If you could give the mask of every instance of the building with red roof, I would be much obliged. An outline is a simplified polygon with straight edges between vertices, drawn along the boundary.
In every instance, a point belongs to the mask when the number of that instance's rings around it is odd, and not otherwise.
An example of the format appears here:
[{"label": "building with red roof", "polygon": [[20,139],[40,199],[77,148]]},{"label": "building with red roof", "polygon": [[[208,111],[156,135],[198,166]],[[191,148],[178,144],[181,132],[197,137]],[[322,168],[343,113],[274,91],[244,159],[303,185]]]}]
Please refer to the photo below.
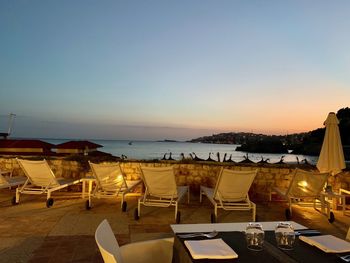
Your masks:
[{"label": "building with red roof", "polygon": [[27,139],[3,139],[1,140],[0,141],[0,154],[5,155],[55,155],[55,153],[51,151],[53,150],[51,149],[55,147],[55,145],[39,140]]},{"label": "building with red roof", "polygon": [[100,153],[103,154],[96,149],[104,146],[89,141],[83,140],[79,141],[70,141],[60,144],[59,144],[54,147],[58,155],[74,154],[95,155]]},{"label": "building with red roof", "polygon": [[80,141],[70,141],[60,144],[56,145],[39,140],[31,139],[0,139],[0,155],[7,155],[30,156],[57,156],[78,155],[101,156],[111,156],[111,154],[99,151],[97,149],[104,146],[88,141],[84,140]]}]

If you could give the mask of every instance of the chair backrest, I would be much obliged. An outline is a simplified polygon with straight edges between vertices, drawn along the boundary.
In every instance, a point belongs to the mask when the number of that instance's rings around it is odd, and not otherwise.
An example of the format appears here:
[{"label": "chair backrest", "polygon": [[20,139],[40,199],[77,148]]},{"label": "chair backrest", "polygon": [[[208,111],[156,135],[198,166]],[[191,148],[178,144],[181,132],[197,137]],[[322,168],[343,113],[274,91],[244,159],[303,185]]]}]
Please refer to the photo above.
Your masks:
[{"label": "chair backrest", "polygon": [[59,184],[55,176],[48,164],[46,160],[33,161],[20,159],[17,159],[18,162],[20,166],[23,170],[25,174],[33,185],[41,187],[56,186],[60,185]]},{"label": "chair backrest", "polygon": [[141,167],[141,176],[143,180],[149,194],[153,196],[160,197],[168,198],[177,197],[177,187],[173,167]]},{"label": "chair backrest", "polygon": [[322,190],[328,178],[329,174],[325,173],[311,172],[299,169],[295,169],[290,185],[287,191],[287,196],[299,198],[317,198]]},{"label": "chair backrest", "polygon": [[123,263],[122,257],[120,251],[119,245],[111,228],[107,220],[105,218],[99,225],[96,230],[95,233],[95,240],[97,244],[102,256],[105,263]]},{"label": "chair backrest", "polygon": [[119,163],[120,162],[114,163],[106,163],[98,164],[90,162],[89,163],[91,169],[99,187],[103,190],[106,191],[113,191],[115,192],[119,190],[125,183],[125,179]]},{"label": "chair backrest", "polygon": [[228,201],[242,201],[246,199],[249,190],[252,184],[257,173],[257,170],[247,171],[238,171],[226,169],[222,168],[218,176],[217,182],[214,191],[214,199],[220,199]]}]

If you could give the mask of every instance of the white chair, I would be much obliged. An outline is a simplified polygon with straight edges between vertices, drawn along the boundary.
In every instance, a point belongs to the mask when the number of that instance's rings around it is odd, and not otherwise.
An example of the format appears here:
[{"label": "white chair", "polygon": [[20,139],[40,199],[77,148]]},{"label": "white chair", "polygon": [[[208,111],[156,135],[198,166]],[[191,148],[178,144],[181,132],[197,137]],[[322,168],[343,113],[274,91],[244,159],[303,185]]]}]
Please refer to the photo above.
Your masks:
[{"label": "white chair", "polygon": [[219,173],[216,184],[215,188],[211,188],[204,186],[200,186],[200,202],[202,202],[202,196],[206,195],[210,201],[214,206],[214,214],[211,214],[211,222],[213,223],[217,222],[217,209],[220,208],[227,210],[237,211],[238,210],[247,211],[252,210],[252,220],[255,221],[256,219],[256,205],[249,198],[248,192],[252,184],[257,173],[257,170],[249,171],[238,171],[226,169],[222,168]]},{"label": "white chair", "polygon": [[141,180],[126,180],[126,177],[121,168],[119,162],[115,163],[103,163],[99,164],[93,163],[89,161],[90,166],[96,183],[95,187],[92,193],[89,190],[89,199],[86,203],[86,208],[90,209],[92,205],[91,202],[91,197],[102,198],[115,198],[121,195],[121,205],[122,211],[126,212],[127,204],[125,200],[125,196],[133,191],[137,186],[141,184]]},{"label": "white chair", "polygon": [[58,190],[62,189],[74,184],[80,183],[82,179],[74,179],[56,178],[50,167],[45,159],[41,161],[33,161],[20,159],[16,159],[27,177],[27,179],[23,186],[16,189],[16,195],[13,200],[13,204],[18,204],[20,200],[20,195],[23,194],[35,194],[33,195],[47,194],[46,207],[51,207],[55,201],[51,197],[51,193]]},{"label": "white chair", "polygon": [[187,192],[187,200],[189,204],[189,186],[177,186],[176,184],[174,171],[173,167],[141,167],[141,177],[144,183],[145,187],[145,192],[143,196],[139,198],[138,203],[138,208],[134,212],[134,216],[135,220],[138,220],[141,214],[141,204],[145,206],[166,207],[175,206],[175,217],[176,223],[180,222],[181,215],[178,209],[178,204]]},{"label": "white chair", "polygon": [[[316,210],[316,203],[320,198],[321,192],[325,185],[329,175],[328,173],[311,172],[299,169],[295,169],[293,172],[291,181],[288,188],[284,189],[276,187],[274,187],[274,191],[279,195],[284,198],[288,201],[288,207],[285,211],[286,220],[290,220],[292,215],[292,204],[308,204],[312,203]],[[329,221],[332,222],[334,221],[334,214],[331,212],[329,212],[329,208],[327,209],[329,216]]]},{"label": "white chair", "polygon": [[148,241],[131,243],[120,247],[110,226],[106,219],[100,223],[95,232],[95,239],[102,256],[105,263],[168,263],[172,262],[173,247],[174,239],[170,238],[153,240]]}]

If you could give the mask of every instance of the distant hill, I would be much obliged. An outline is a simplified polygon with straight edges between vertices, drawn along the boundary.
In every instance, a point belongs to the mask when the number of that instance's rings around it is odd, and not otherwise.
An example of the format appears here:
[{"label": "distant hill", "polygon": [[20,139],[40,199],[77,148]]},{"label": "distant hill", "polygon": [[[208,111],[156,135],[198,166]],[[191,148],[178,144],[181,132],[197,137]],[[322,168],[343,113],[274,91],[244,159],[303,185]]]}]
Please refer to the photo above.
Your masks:
[{"label": "distant hill", "polygon": [[[242,146],[236,149],[237,150],[249,152],[270,153],[285,153],[289,150],[292,150],[296,154],[302,154],[318,156],[319,155],[323,141],[325,131],[324,127],[309,132],[286,135],[270,135],[239,132],[234,132],[215,134],[190,140],[189,142],[214,143],[223,144],[239,144]],[[346,107],[339,110],[336,114],[339,120],[339,128],[346,159],[350,159],[350,108]]]},{"label": "distant hill", "polygon": [[288,145],[301,143],[306,133],[292,134],[283,136],[259,134],[240,132],[238,133],[232,132],[226,133],[215,134],[211,136],[206,136],[194,139],[189,142],[211,143],[226,144],[237,144],[241,145],[235,150],[257,153],[288,153]]},{"label": "distant hill", "polygon": [[[300,154],[315,155],[319,155],[322,145],[325,132],[325,128],[323,127],[306,133],[306,134],[301,142],[292,145],[293,153]],[[348,161],[350,158],[350,108],[346,107],[339,110],[336,114],[339,121],[339,129],[343,147],[344,151],[345,157]]]},{"label": "distant hill", "polygon": [[265,139],[270,140],[280,140],[285,143],[296,143],[300,142],[307,133],[302,133],[287,135],[270,135],[260,134],[241,132],[231,132],[227,133],[214,134],[210,136],[205,136],[190,140],[189,142],[213,143],[224,144],[243,144],[247,143],[251,141],[260,141]]}]

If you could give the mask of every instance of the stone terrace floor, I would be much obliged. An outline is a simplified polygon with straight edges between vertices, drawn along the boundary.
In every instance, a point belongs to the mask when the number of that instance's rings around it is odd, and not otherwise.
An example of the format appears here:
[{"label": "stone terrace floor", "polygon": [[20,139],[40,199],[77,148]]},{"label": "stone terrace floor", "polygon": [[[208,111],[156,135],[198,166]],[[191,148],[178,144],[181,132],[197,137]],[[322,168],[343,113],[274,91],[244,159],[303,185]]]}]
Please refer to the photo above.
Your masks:
[{"label": "stone terrace floor", "polygon": [[[174,208],[142,208],[140,221],[133,220],[133,213],[137,203],[137,197],[131,197],[127,198],[128,206],[128,212],[122,213],[119,203],[112,199],[93,200],[93,208],[89,211],[85,210],[85,200],[81,199],[77,194],[73,195],[68,192],[55,192],[52,197],[56,200],[52,208],[46,208],[44,195],[40,196],[23,195],[20,204],[15,206],[11,206],[11,199],[15,191],[3,188],[0,192],[0,262],[103,262],[94,239],[94,232],[99,223],[106,218],[110,223],[120,245],[132,242],[172,236],[170,224],[174,224]],[[331,225],[325,216],[312,208],[295,206],[293,213],[293,220],[310,228],[318,229],[326,234],[331,234],[345,239],[346,232],[350,224],[350,217],[342,215],[340,211],[335,212],[336,221]],[[210,223],[210,214],[213,210],[209,201],[205,198],[201,205],[198,196],[192,196],[190,205],[184,203],[180,205],[181,217],[181,223]],[[285,205],[280,202],[256,202],[259,221],[285,221],[284,214]],[[244,222],[252,220],[249,212],[227,212],[219,210],[219,222]]]}]

